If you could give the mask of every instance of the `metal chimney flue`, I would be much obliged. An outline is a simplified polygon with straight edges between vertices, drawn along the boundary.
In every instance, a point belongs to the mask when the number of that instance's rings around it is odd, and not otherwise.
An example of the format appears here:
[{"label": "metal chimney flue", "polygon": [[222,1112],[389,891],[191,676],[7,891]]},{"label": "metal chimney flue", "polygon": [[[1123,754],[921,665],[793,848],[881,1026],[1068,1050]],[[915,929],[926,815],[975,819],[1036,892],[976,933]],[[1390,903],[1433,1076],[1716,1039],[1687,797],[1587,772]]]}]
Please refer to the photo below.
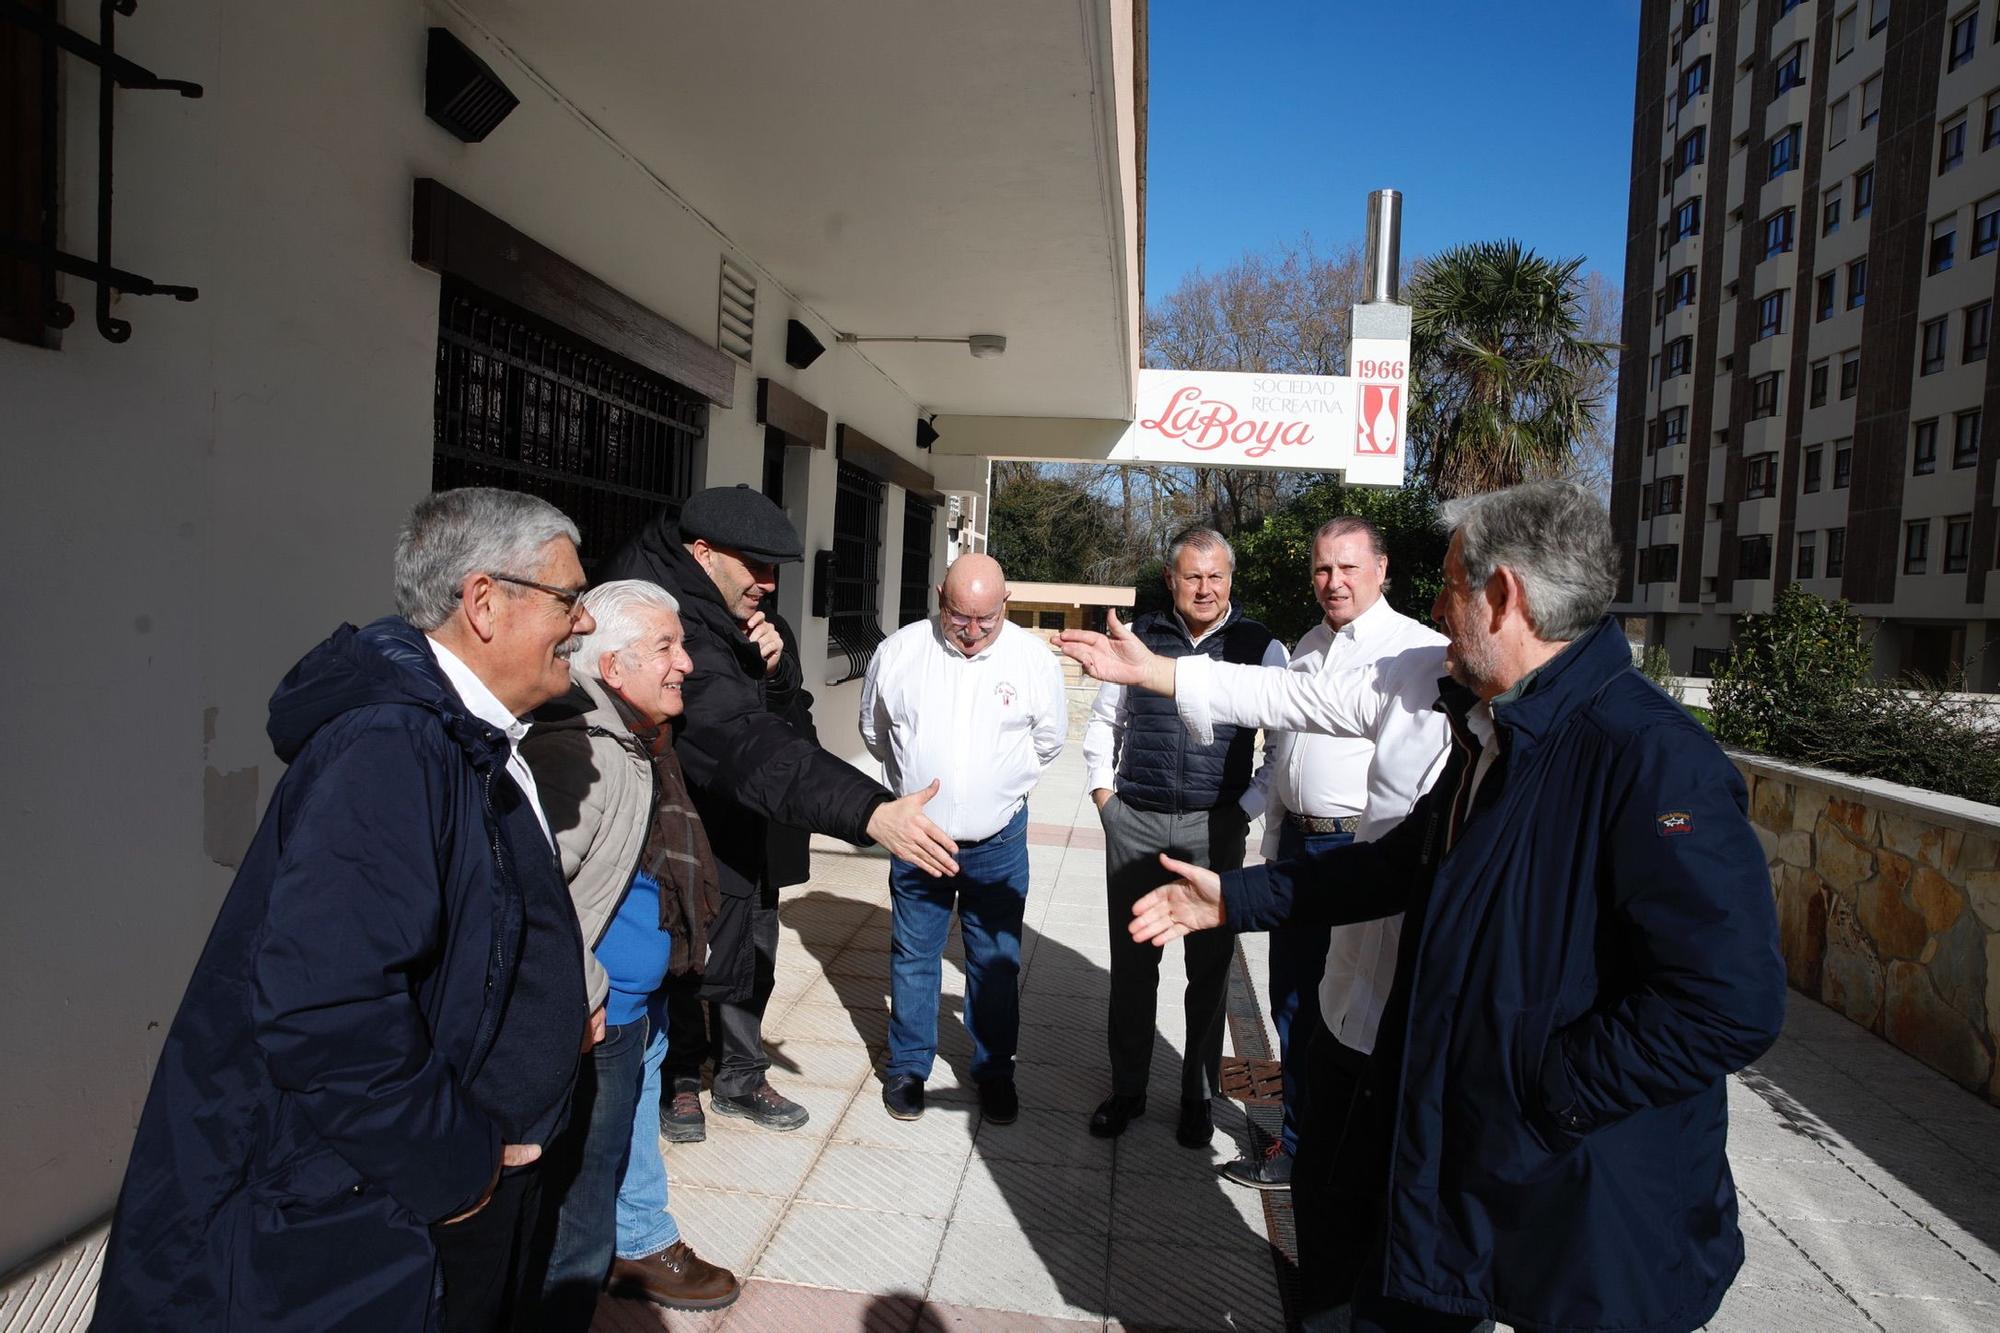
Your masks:
[{"label": "metal chimney flue", "polygon": [[1366,239],[1364,249],[1365,303],[1397,302],[1399,293],[1401,193],[1393,189],[1378,189],[1368,195]]}]

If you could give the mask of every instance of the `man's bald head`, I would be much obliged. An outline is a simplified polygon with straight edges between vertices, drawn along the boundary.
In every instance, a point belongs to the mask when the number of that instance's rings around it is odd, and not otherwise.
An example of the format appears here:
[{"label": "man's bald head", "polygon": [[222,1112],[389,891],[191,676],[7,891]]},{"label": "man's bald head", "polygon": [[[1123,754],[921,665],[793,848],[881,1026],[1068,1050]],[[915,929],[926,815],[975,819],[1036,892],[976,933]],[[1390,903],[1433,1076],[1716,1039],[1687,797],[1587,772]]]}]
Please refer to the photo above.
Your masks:
[{"label": "man's bald head", "polygon": [[998,562],[986,554],[970,553],[959,556],[950,566],[939,589],[940,625],[946,639],[969,657],[983,651],[996,640],[1004,623],[1007,592],[1004,572]]}]

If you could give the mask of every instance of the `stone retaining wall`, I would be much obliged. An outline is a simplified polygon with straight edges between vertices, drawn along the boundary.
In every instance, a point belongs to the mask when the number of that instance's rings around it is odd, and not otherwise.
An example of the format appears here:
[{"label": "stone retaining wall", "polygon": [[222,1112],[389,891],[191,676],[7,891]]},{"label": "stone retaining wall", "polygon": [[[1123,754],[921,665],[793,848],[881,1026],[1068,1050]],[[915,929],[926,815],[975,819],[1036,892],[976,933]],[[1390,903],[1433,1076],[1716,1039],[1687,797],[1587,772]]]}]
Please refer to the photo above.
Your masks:
[{"label": "stone retaining wall", "polygon": [[1919,790],[1736,754],[1732,756],[1750,789],[1752,818],[1769,861],[1787,967],[1792,987],[1826,1004],[1960,1083],[2000,1105],[2000,834],[2000,809]]}]

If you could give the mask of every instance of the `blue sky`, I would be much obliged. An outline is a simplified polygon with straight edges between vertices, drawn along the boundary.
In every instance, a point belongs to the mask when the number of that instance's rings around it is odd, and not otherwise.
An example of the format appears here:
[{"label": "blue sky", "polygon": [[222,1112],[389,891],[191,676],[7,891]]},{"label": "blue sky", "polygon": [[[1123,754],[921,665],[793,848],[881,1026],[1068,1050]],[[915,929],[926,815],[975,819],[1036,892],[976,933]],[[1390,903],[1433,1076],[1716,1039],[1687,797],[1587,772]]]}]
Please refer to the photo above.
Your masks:
[{"label": "blue sky", "polygon": [[1512,237],[1549,256],[1576,256],[1622,285],[1639,0],[1377,0],[1151,0],[1148,212],[1146,293],[1154,300],[1197,266],[1214,272],[1250,250],[1265,250],[1308,231],[1326,248],[1360,240],[1368,190],[1387,187],[1403,190],[1405,273],[1411,257],[1466,241]]}]

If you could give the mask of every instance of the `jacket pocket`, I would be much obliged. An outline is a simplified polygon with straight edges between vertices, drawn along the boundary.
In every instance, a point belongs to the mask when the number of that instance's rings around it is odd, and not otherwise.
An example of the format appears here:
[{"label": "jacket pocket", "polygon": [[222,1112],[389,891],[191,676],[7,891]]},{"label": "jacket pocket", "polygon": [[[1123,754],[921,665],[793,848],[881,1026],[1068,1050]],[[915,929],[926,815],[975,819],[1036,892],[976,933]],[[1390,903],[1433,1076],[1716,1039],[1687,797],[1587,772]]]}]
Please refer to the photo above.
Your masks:
[{"label": "jacket pocket", "polygon": [[1556,1115],[1560,1108],[1550,1106],[1543,1071],[1555,1033],[1555,1002],[1550,1001],[1530,1007],[1515,1022],[1511,1065],[1517,1101],[1525,1125],[1540,1147],[1552,1154],[1561,1154],[1574,1146],[1583,1137],[1563,1127]]}]

